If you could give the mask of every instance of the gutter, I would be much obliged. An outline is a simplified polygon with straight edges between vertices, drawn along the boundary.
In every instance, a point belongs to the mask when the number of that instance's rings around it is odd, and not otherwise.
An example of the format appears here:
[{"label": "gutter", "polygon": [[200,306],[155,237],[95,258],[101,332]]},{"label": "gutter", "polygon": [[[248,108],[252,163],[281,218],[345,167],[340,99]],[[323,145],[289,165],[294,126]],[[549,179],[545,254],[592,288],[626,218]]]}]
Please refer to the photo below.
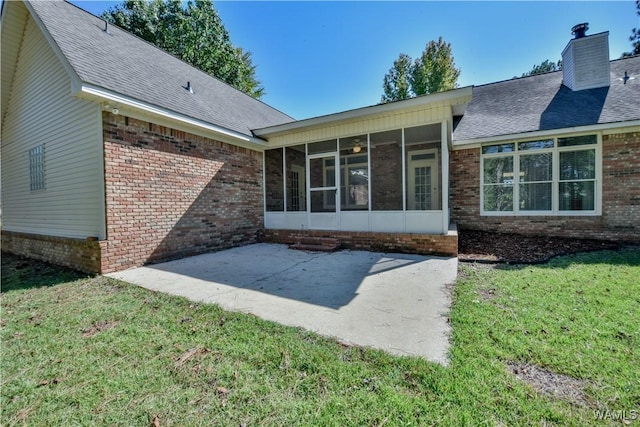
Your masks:
[{"label": "gutter", "polygon": [[377,114],[402,110],[408,108],[440,102],[462,97],[472,96],[473,85],[461,88],[417,97],[409,99],[355,109],[327,115],[296,121],[259,129],[254,129],[253,133],[258,136],[272,136],[280,133],[323,125],[351,119],[356,119]]},{"label": "gutter", "polygon": [[459,140],[453,140],[452,145],[454,149],[462,149],[479,147],[482,144],[486,143],[508,141],[529,139],[533,138],[551,136],[557,136],[560,134],[599,131],[631,127],[640,127],[640,119],[637,120],[599,124],[555,129],[540,131],[535,131],[519,133],[491,136],[473,139]]},{"label": "gutter", "polygon": [[160,107],[139,101],[94,85],[84,83],[79,86],[74,94],[79,97],[95,101],[107,101],[114,104],[111,108],[107,108],[104,110],[113,112],[114,109],[119,110],[124,106],[147,114],[198,128],[214,134],[226,142],[254,149],[259,148],[264,148],[268,145],[265,140],[248,135],[200,120]]}]

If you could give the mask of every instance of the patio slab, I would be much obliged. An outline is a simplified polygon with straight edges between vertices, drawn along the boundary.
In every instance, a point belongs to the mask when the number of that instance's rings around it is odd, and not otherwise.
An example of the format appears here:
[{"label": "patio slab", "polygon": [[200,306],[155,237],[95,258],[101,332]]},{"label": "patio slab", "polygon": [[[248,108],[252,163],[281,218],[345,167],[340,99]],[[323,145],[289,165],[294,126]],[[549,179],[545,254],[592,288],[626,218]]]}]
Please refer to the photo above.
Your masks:
[{"label": "patio slab", "polygon": [[107,275],[156,291],[185,297],[193,301],[218,304],[226,310],[250,313],[262,318],[291,326],[301,327],[326,336],[335,337],[343,343],[378,348],[393,354],[418,356],[446,365],[448,352],[450,294],[447,285],[454,282],[457,274],[457,258],[351,251],[320,253],[291,250],[286,245],[270,244],[256,244],[128,270]]}]

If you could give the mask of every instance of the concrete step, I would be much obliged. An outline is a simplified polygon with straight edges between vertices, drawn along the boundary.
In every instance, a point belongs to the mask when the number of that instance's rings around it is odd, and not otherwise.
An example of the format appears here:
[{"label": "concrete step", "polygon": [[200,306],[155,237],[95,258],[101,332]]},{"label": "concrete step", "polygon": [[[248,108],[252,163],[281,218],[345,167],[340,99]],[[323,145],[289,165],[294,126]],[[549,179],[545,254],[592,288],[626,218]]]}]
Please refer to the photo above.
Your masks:
[{"label": "concrete step", "polygon": [[336,250],[340,247],[340,243],[338,239],[321,237],[302,237],[295,243],[290,245],[289,248],[297,250],[314,251],[328,252],[332,252]]}]

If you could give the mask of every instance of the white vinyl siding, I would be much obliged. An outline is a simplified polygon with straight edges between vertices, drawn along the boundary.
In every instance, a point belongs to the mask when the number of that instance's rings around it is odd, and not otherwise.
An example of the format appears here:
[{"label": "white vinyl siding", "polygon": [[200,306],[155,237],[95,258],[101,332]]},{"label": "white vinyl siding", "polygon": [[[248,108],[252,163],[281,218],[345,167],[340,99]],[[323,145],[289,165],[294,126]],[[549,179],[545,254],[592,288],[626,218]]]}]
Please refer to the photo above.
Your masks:
[{"label": "white vinyl siding", "polygon": [[270,147],[288,146],[337,138],[346,135],[355,135],[383,131],[405,127],[409,127],[451,120],[452,107],[458,104],[463,104],[471,100],[471,96],[458,99],[454,102],[447,101],[437,102],[426,106],[414,107],[402,110],[377,114],[370,117],[356,119],[329,125],[324,125],[302,130],[294,130],[287,133],[268,137]]},{"label": "white vinyl siding", "polygon": [[23,38],[24,30],[23,32],[24,24],[28,15],[26,8],[23,2],[4,2],[3,6],[1,41],[2,45],[1,70],[1,88],[2,127],[4,128],[4,121],[11,92],[12,83],[17,60],[17,55]]},{"label": "white vinyl siding", "polygon": [[[65,237],[85,238],[90,236],[105,237],[104,212],[104,185],[101,110],[98,104],[71,96],[71,82],[67,73],[33,20],[29,16],[17,63],[2,138],[2,226],[5,230]],[[37,146],[44,146],[44,176],[45,188],[30,192],[30,151]]]}]

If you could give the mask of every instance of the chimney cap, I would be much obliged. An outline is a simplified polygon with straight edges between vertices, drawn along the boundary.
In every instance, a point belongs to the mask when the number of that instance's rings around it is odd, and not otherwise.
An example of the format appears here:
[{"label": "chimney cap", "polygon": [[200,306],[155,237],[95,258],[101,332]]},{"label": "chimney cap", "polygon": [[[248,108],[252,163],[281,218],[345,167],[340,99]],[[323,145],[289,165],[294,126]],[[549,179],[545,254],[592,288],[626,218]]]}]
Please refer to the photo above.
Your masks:
[{"label": "chimney cap", "polygon": [[582,38],[586,36],[586,32],[589,28],[589,24],[586,22],[575,25],[575,26],[572,27],[571,31],[574,35],[575,37],[573,38],[577,39]]}]

